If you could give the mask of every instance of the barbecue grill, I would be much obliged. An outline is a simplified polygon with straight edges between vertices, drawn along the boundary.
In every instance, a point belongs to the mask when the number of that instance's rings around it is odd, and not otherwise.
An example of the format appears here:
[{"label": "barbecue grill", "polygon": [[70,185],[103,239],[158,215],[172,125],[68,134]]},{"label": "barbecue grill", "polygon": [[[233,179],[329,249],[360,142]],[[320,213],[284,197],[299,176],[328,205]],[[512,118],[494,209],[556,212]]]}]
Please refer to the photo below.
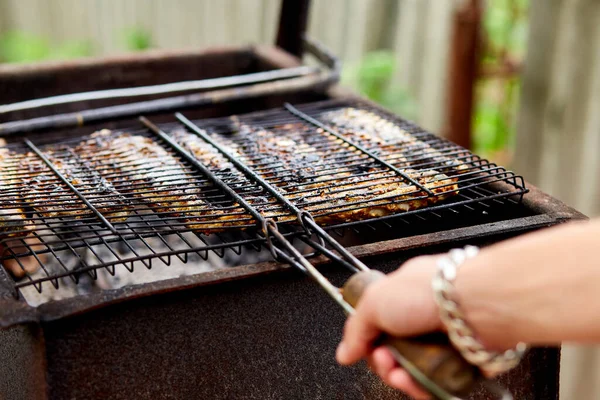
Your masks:
[{"label": "barbecue grill", "polygon": [[[373,268],[389,273],[410,257],[443,251],[466,243],[484,246],[518,234],[585,217],[506,170],[430,133],[368,101],[335,87],[340,64],[325,48],[304,36],[309,5],[306,1],[283,1],[277,47],[232,48],[190,53],[161,53],[36,66],[26,70],[0,66],[0,90],[5,107],[0,109],[0,135],[7,143],[2,160],[0,203],[9,228],[3,227],[0,279],[0,375],[0,394],[7,398],[402,398],[384,385],[362,365],[348,369],[336,366],[333,355],[345,318],[316,285],[285,264],[298,262],[274,243],[263,220],[266,215],[278,224],[277,233],[319,268],[335,286],[344,284],[354,256]],[[558,398],[559,348],[533,348],[519,367],[499,379],[518,398]],[[386,129],[405,134],[405,141],[387,142],[372,133]],[[299,55],[312,54],[321,64],[316,67],[303,66]],[[268,142],[275,153],[287,150],[289,157],[275,156],[255,147]],[[471,398],[493,398],[482,387]],[[324,238],[333,238],[345,247],[337,248]],[[367,116],[372,123],[348,115]]]}]

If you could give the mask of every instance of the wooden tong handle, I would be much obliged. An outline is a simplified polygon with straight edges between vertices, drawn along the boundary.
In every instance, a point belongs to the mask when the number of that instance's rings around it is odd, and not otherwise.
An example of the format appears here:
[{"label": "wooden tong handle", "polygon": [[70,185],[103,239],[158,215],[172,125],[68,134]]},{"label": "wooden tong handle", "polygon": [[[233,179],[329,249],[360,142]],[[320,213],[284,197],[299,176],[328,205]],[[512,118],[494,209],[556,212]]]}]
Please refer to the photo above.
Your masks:
[{"label": "wooden tong handle", "polygon": [[[404,358],[410,362],[431,381],[450,394],[459,397],[468,394],[481,379],[481,375],[479,369],[466,361],[461,355],[451,344],[447,336],[442,333],[437,333],[409,338],[399,338],[388,336],[382,337],[378,344],[391,346],[399,352]],[[360,298],[369,285],[385,276],[385,274],[375,270],[362,271],[354,275],[347,281],[342,289],[343,299],[355,308]]]}]

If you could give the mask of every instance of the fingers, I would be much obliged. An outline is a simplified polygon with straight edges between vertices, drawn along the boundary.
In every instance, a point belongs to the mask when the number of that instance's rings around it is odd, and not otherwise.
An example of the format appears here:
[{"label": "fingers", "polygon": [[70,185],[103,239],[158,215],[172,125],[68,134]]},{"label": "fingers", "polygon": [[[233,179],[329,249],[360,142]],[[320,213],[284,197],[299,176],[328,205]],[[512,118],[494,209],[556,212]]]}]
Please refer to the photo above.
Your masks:
[{"label": "fingers", "polygon": [[380,376],[385,382],[391,371],[395,368],[397,368],[397,364],[395,360],[389,350],[384,347],[377,347],[373,352],[369,358],[369,363],[374,372]]},{"label": "fingers", "polygon": [[439,317],[431,289],[431,280],[436,268],[434,259],[430,257],[423,257],[411,261],[399,270],[378,281],[374,282],[365,290],[356,307],[354,314],[348,318],[345,327],[343,337],[336,355],[338,362],[343,365],[350,365],[367,356],[373,342],[381,333],[385,333],[396,336],[405,336],[414,335],[436,330],[440,324]]},{"label": "fingers", "polygon": [[417,400],[428,400],[432,397],[418,386],[406,371],[400,368],[394,368],[388,375],[384,381],[389,386],[400,390]]},{"label": "fingers", "polygon": [[373,342],[383,334],[400,337],[411,336],[439,330],[441,323],[431,288],[431,280],[436,270],[436,257],[428,256],[410,260],[401,269],[374,283],[367,287],[355,308],[354,314],[349,317],[344,328],[343,338],[336,352],[337,361],[343,365],[350,365],[365,357],[372,370],[388,385],[398,389],[417,399],[430,399],[427,393],[416,384],[406,371],[399,367],[392,355],[384,346],[373,350]]},{"label": "fingers", "polygon": [[350,317],[347,321],[345,331],[344,339],[339,345],[336,352],[336,358],[338,362],[343,365],[350,365],[355,363],[368,355],[372,342],[379,336],[380,331],[372,324],[365,321],[369,318],[361,315],[356,317]]},{"label": "fingers", "polygon": [[417,385],[406,371],[399,367],[390,351],[384,347],[377,347],[368,358],[369,364],[372,370],[389,386],[402,391],[408,395],[418,400],[431,398],[426,392]]},{"label": "fingers", "polygon": [[356,309],[355,314],[350,316],[346,322],[342,341],[338,347],[336,354],[337,362],[343,365],[349,365],[355,363],[369,354],[372,342],[380,336],[382,330],[375,324],[376,311],[373,307],[374,303],[372,299],[374,297],[370,293],[379,286],[377,282],[366,290]]}]

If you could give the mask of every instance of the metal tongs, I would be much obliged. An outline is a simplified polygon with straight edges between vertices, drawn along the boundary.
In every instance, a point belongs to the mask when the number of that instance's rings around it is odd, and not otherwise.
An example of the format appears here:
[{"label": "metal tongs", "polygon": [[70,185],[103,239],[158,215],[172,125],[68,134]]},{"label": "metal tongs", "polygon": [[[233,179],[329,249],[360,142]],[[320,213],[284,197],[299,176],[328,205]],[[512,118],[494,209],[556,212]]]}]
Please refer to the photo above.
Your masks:
[{"label": "metal tongs", "polygon": [[[423,389],[439,400],[460,400],[474,390],[477,384],[482,384],[501,400],[513,400],[512,395],[505,389],[493,381],[485,379],[478,368],[467,362],[450,343],[446,335],[440,333],[405,339],[385,336],[377,342],[387,346],[400,366],[404,368]],[[301,211],[298,215],[298,219],[308,235],[317,235],[318,242],[313,241],[309,236],[304,237],[304,241],[329,258],[348,267],[355,272],[342,288],[335,286],[314,266],[280,233],[274,220],[265,218],[263,226],[270,250],[276,259],[287,263],[303,271],[319,284],[342,308],[348,315],[352,314],[357,303],[368,285],[385,276],[382,272],[370,269],[322,229],[307,212]],[[338,252],[336,254],[325,247],[325,242]]]},{"label": "metal tongs", "polygon": [[[300,209],[268,182],[263,179],[247,166],[181,114],[176,114],[177,119],[185,125],[193,132],[220,152],[251,180],[259,184],[295,214],[302,229],[300,237],[307,244],[331,260],[346,267],[355,273],[342,288],[335,287],[279,230],[277,222],[271,218],[267,218],[226,183],[216,176],[203,164],[154,124],[144,117],[140,117],[140,121],[151,131],[172,147],[190,163],[205,174],[217,186],[230,196],[256,220],[274,258],[278,261],[290,264],[305,273],[318,283],[342,308],[346,314],[352,314],[363,292],[368,285],[385,276],[383,273],[370,269],[347,250],[316,223],[311,214]],[[406,339],[387,336],[380,338],[379,343],[384,344],[389,348],[397,361],[426,391],[439,400],[459,400],[473,391],[477,384],[484,383],[500,400],[512,400],[510,393],[490,380],[486,380],[477,367],[467,362],[450,343],[447,336],[441,333]],[[290,106],[290,111],[298,112]]]}]

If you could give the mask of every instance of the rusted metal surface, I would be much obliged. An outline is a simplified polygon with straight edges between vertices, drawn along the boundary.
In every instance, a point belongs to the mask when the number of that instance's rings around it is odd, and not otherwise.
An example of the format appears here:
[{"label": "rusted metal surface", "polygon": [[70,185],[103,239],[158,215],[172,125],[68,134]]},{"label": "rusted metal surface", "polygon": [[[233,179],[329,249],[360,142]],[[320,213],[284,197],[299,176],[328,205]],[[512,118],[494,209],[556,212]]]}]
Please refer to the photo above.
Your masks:
[{"label": "rusted metal surface", "polygon": [[306,31],[310,4],[310,0],[282,0],[281,5],[279,24],[276,45],[289,53],[298,57],[302,56],[304,48],[303,38]]},{"label": "rusted metal surface", "polygon": [[110,99],[129,98],[135,99],[150,96],[181,94],[188,92],[197,92],[207,90],[213,90],[245,85],[299,77],[316,73],[318,68],[305,65],[297,67],[265,71],[208,79],[199,79],[191,81],[176,82],[165,84],[132,87],[128,88],[99,90],[46,97],[7,104],[0,104],[0,115],[27,109],[37,109],[71,103],[75,103],[83,101],[94,101]]},{"label": "rusted metal surface", "polygon": [[[317,286],[293,269],[260,276],[140,299],[44,324],[48,351],[50,398],[127,398],[154,399],[207,398],[216,399],[315,398],[338,399],[396,399],[404,397],[386,387],[362,365],[347,369],[336,364],[334,357],[335,348],[340,339],[345,316]],[[502,379],[520,399],[556,399],[558,352],[554,349],[535,349],[518,368]],[[390,272],[406,259],[423,253],[423,249],[414,249],[394,258],[384,256],[368,258],[367,263],[385,272]],[[338,286],[348,278],[338,267],[326,270],[329,278]],[[430,247],[426,252],[439,252],[449,247]],[[492,398],[480,392],[470,398],[477,399]]]},{"label": "rusted metal surface", "polygon": [[[535,188],[530,186],[530,192],[524,197],[523,204],[537,214],[525,217],[449,230],[366,244],[349,247],[349,251],[356,257],[363,258],[368,256],[388,254],[392,258],[397,257],[405,251],[437,245],[452,243],[456,244],[479,238],[513,235],[558,224],[570,220],[585,219],[585,216]],[[20,302],[7,300],[6,306],[0,309],[0,326],[8,326],[25,321],[43,320],[49,321],[131,299],[198,286],[221,283],[221,282],[249,277],[289,268],[275,262],[261,263],[214,271],[198,275],[150,283],[144,285],[114,290],[52,302],[42,305],[35,312]],[[324,257],[316,257],[313,262],[317,265],[327,264],[328,260]],[[502,185],[496,185],[500,190]],[[25,309],[30,312],[24,314]]]},{"label": "rusted metal surface", "polygon": [[[387,255],[392,258],[396,257],[406,251],[437,245],[453,243],[457,245],[478,238],[513,235],[558,224],[571,219],[583,219],[583,215],[569,209],[561,203],[538,191],[534,188],[525,201],[533,206],[545,207],[547,213],[504,221],[403,238],[350,247],[349,252],[360,258],[377,255]],[[288,267],[275,262],[261,263],[219,270],[198,275],[156,282],[134,287],[129,287],[45,304],[38,308],[38,313],[30,313],[28,318],[39,318],[44,321],[55,320],[130,299],[168,292],[240,279],[287,269]],[[0,309],[0,326],[7,326],[21,321],[14,321],[14,318],[22,318],[23,304],[18,302]],[[325,264],[329,261],[323,256],[312,259],[317,266]],[[548,205],[556,206],[556,213],[550,212]],[[11,312],[9,311],[19,304],[19,311]]]},{"label": "rusted metal surface", "polygon": [[[243,100],[249,100],[269,96],[324,91],[339,80],[341,66],[337,58],[321,45],[306,38],[307,50],[325,65],[329,67],[331,71],[317,71],[310,75],[298,77],[205,92],[185,94],[171,97],[112,105],[104,107],[85,109],[74,112],[55,114],[28,119],[0,123],[0,137],[29,133],[36,131],[63,129],[79,127],[93,123],[131,118],[142,114],[147,115],[159,114],[177,110],[196,108]],[[60,107],[67,108],[96,101],[88,100],[75,103],[58,104],[50,107]],[[35,111],[35,109],[23,109],[6,114],[16,114]],[[115,98],[98,100],[114,102]]]},{"label": "rusted metal surface", "polygon": [[[1,100],[3,104],[55,95],[73,93],[109,88],[122,88],[197,79],[204,79],[241,74],[256,71],[256,54],[251,47],[223,47],[194,52],[172,51],[157,51],[141,54],[133,54],[117,57],[106,57],[22,65],[0,65],[0,86]],[[112,102],[81,102],[81,103],[48,108],[44,113],[51,114],[77,111],[100,106],[116,104]],[[32,110],[2,115],[1,121],[20,120],[40,116],[40,110]],[[177,76],[172,71],[177,70]]]},{"label": "rusted metal surface", "polygon": [[140,114],[151,115],[172,111],[220,104],[240,100],[249,100],[270,95],[281,95],[316,90],[334,82],[331,76],[326,73],[265,83],[255,84],[241,88],[234,88],[217,90],[210,92],[184,95],[168,98],[80,111],[75,113],[62,114],[0,124],[0,136],[3,137],[37,131],[53,129],[62,129],[81,126],[111,120],[116,120],[133,117]]},{"label": "rusted metal surface", "polygon": [[478,75],[479,61],[479,46],[482,17],[482,0],[468,0],[463,2],[457,11],[454,20],[453,35],[450,53],[449,95],[448,104],[448,130],[445,136],[452,141],[466,148],[471,148],[472,119],[475,93],[475,83]]},{"label": "rusted metal surface", "polygon": [[[116,57],[103,57],[56,62],[47,62],[31,64],[12,64],[0,65],[0,100],[3,104],[56,95],[114,88],[122,88],[161,84],[190,80],[207,79],[300,66],[299,60],[278,48],[271,46],[257,45],[259,46],[233,46],[213,48],[197,51],[167,51],[163,50],[132,54]],[[125,103],[113,100],[88,101],[39,109],[8,113],[0,115],[0,122],[23,120],[48,115],[76,112],[89,109],[110,106]],[[148,100],[157,98],[149,95]]]},{"label": "rusted metal surface", "polygon": [[5,330],[0,330],[0,399],[13,400],[42,400],[47,399],[47,387],[46,376],[47,368],[43,335],[41,328],[37,325],[24,324]]}]

